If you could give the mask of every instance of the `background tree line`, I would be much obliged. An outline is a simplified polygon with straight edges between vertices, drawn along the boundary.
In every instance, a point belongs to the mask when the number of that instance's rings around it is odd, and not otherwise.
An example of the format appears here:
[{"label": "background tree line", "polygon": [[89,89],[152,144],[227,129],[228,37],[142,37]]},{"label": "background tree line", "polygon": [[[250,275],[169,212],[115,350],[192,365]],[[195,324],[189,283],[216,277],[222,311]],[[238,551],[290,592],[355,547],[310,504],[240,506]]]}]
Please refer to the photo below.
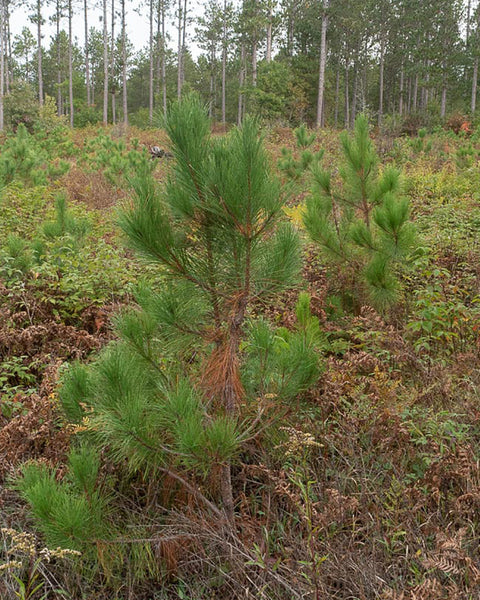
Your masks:
[{"label": "background tree line", "polygon": [[[45,34],[47,4],[38,1],[0,0],[0,127],[8,126],[8,102],[17,106],[20,99],[29,98],[43,104],[46,95],[56,98],[58,115],[67,115],[72,125],[102,122],[148,125],[156,112],[165,111],[168,101],[194,88],[209,105],[210,116],[220,123],[240,123],[248,112],[270,120],[292,125],[304,121],[318,125],[351,126],[359,112],[368,112],[381,126],[413,114],[426,123],[445,118],[452,111],[476,113],[479,49],[480,4],[475,0],[313,0],[208,0],[195,6],[192,0],[105,0],[94,5],[86,0],[52,0],[54,33],[48,41]],[[126,33],[126,20],[136,10],[145,20],[145,46],[135,50]],[[74,38],[72,24],[74,11],[84,14],[84,41],[81,45]],[[28,18],[20,34],[11,34],[11,13],[20,8]],[[92,27],[89,18],[93,8],[102,10],[101,27]]]}]

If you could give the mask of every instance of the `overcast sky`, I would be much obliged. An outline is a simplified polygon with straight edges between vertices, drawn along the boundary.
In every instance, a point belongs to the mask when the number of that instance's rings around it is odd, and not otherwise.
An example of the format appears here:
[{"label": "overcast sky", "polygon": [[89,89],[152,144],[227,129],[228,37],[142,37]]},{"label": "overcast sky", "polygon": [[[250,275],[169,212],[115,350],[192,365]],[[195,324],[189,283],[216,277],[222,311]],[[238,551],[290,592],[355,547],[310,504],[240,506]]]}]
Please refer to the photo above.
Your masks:
[{"label": "overcast sky", "polygon": [[[149,38],[148,6],[143,5],[139,11],[134,11],[131,2],[127,2],[127,35],[137,51],[147,46]],[[34,12],[23,7],[12,10],[11,19],[12,42],[14,36],[22,31],[22,27],[28,27],[36,38],[36,28],[27,17],[29,13]],[[73,31],[78,43],[83,47],[84,41],[83,2],[76,1],[74,5]],[[43,43],[45,47],[50,47],[51,37],[55,35],[56,26],[49,23],[49,17],[54,14],[54,5],[43,3],[42,11],[45,21]],[[102,31],[102,9],[94,8],[92,2],[89,3],[88,25]],[[173,23],[174,17],[173,13],[166,18],[169,24],[168,31],[171,38],[168,44],[171,48],[176,48],[176,39],[175,28]],[[188,46],[194,56],[198,55],[199,51],[192,42],[195,27],[192,23],[187,29],[189,40]],[[194,13],[199,14],[203,1],[199,0],[196,2],[190,1]],[[68,24],[66,17],[61,24],[63,29],[67,30]],[[120,33],[120,17],[116,24],[116,32]],[[111,8],[109,6],[108,19],[109,32],[111,25],[110,20]],[[121,3],[117,0],[116,5],[119,10]],[[138,6],[139,2],[134,3]]]}]

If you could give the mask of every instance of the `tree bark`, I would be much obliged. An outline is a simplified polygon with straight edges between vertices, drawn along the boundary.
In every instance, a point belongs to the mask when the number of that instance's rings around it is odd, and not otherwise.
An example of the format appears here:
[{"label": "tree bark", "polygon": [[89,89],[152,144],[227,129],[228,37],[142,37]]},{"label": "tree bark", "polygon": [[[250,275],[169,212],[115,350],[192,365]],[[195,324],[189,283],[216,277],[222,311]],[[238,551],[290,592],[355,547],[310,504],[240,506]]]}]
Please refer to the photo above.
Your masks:
[{"label": "tree bark", "polygon": [[4,131],[4,84],[5,68],[3,47],[4,45],[4,28],[5,10],[4,0],[0,0],[0,47],[2,50],[0,54],[0,131]]},{"label": "tree bark", "polygon": [[447,81],[446,66],[444,63],[443,67],[443,71],[444,71],[442,87],[441,104],[440,115],[442,119],[445,118],[446,113],[447,95]]},{"label": "tree bark", "polygon": [[223,29],[222,52],[222,96],[221,100],[222,120],[222,124],[225,125],[226,121],[226,76],[227,54],[227,0],[224,0],[223,11]]},{"label": "tree bark", "polygon": [[356,117],[357,105],[358,83],[358,51],[354,64],[354,75],[352,95],[351,112],[351,121],[350,126],[353,127],[355,122]]},{"label": "tree bark", "polygon": [[151,126],[153,122],[153,115],[154,93],[154,67],[153,44],[153,22],[154,18],[153,16],[154,12],[153,8],[153,0],[150,0],[149,5],[149,125]]},{"label": "tree bark", "polygon": [[292,57],[293,53],[293,47],[295,24],[295,0],[294,1],[293,5],[289,6],[288,14],[287,37],[287,55]]},{"label": "tree bark", "polygon": [[243,113],[243,90],[242,90],[244,83],[244,78],[245,74],[244,72],[245,50],[245,45],[242,41],[241,46],[240,62],[239,79],[239,91],[238,102],[237,121],[237,125],[241,125],[242,121]]},{"label": "tree bark", "polygon": [[9,22],[8,0],[2,0],[3,4],[3,31],[2,40],[4,59],[4,76],[5,80],[4,87],[6,94],[9,94],[10,82],[10,68],[11,60],[10,45]]},{"label": "tree bark", "polygon": [[336,75],[335,98],[334,121],[334,125],[336,129],[338,126],[339,100],[340,77],[340,66],[341,65],[337,64]]},{"label": "tree bark", "polygon": [[115,67],[115,0],[111,0],[111,65],[110,63],[111,71],[111,80],[112,86],[111,95],[112,117],[112,123],[115,124],[116,122],[116,96]]},{"label": "tree bark", "polygon": [[216,64],[217,60],[216,53],[216,45],[214,41],[212,41],[211,52],[210,61],[211,59],[210,80],[210,98],[209,115],[211,119],[215,117],[216,97]]},{"label": "tree bark", "polygon": [[265,57],[267,63],[271,62],[272,56],[272,28],[273,14],[272,7],[270,4],[268,7],[268,15],[266,35],[266,53]]},{"label": "tree bark", "polygon": [[70,125],[73,129],[74,121],[74,116],[73,93],[73,76],[72,53],[72,21],[73,17],[72,4],[72,0],[69,0],[68,3],[68,65],[69,77],[69,111]]},{"label": "tree bark", "polygon": [[480,57],[476,56],[474,62],[472,80],[471,103],[471,111],[472,115],[474,115],[476,108],[477,89],[478,81],[478,76],[479,58]]},{"label": "tree bark", "polygon": [[255,87],[257,86],[257,44],[256,33],[255,31],[254,36],[252,43],[252,86]]},{"label": "tree bark", "polygon": [[185,81],[185,66],[186,44],[186,37],[187,15],[187,4],[188,0],[184,0],[183,15],[182,38],[181,64],[182,89]]},{"label": "tree bark", "polygon": [[108,46],[107,12],[107,0],[103,0],[103,72],[104,76],[103,95],[103,125],[107,126],[108,120],[108,105],[109,69]]},{"label": "tree bark", "polygon": [[418,82],[419,80],[418,73],[416,73],[414,79],[412,97],[412,112],[416,112],[417,108],[418,96]]},{"label": "tree bark", "polygon": [[42,55],[42,25],[41,4],[41,0],[37,0],[37,45],[38,83],[38,88],[39,102],[40,106],[43,106],[43,100],[44,96],[43,87]]},{"label": "tree bark", "polygon": [[328,11],[329,0],[323,0],[323,13],[322,18],[321,41],[320,53],[319,72],[318,94],[317,101],[317,106],[316,127],[319,128],[323,125],[324,101],[325,83],[326,50],[326,39],[328,23],[328,16],[327,9]]},{"label": "tree bark", "polygon": [[91,95],[90,70],[89,57],[88,30],[88,13],[87,0],[84,0],[84,16],[85,38],[85,64],[86,84],[87,102],[87,106],[91,106],[92,102]]},{"label": "tree bark", "polygon": [[382,28],[381,38],[380,55],[380,62],[379,85],[379,100],[378,123],[378,127],[380,128],[382,124],[383,116],[384,89],[384,76],[385,42],[385,33]]},{"label": "tree bark", "polygon": [[[479,51],[478,45],[479,43],[478,38],[480,31],[480,6],[477,10],[477,14],[475,35],[473,47],[474,55],[474,61],[472,78],[471,101],[471,111],[472,115],[474,115],[476,108],[477,89],[478,83]],[[469,45],[472,47],[472,44]]]},{"label": "tree bark", "polygon": [[123,102],[123,118],[124,126],[127,127],[128,125],[128,116],[127,93],[127,66],[126,43],[126,19],[125,4],[125,0],[121,0],[122,24],[122,60],[123,64],[122,73],[122,80]]},{"label": "tree bark", "polygon": [[63,103],[61,85],[62,81],[61,62],[60,34],[60,27],[61,11],[60,0],[56,0],[56,50],[57,72],[57,115],[60,116],[63,114]]},{"label": "tree bark", "polygon": [[426,84],[424,88],[423,89],[424,93],[423,102],[423,109],[426,110],[428,106],[429,98],[429,83],[430,77],[429,68],[430,64],[428,60],[427,59],[425,67],[426,69],[425,84]]},{"label": "tree bark", "polygon": [[349,96],[349,62],[347,56],[345,67],[344,83],[345,89],[345,114],[344,123],[346,128],[349,128],[350,123]]},{"label": "tree bark", "polygon": [[165,41],[165,22],[166,18],[165,11],[165,0],[161,0],[161,17],[162,37],[161,60],[161,71],[162,81],[163,101],[163,105],[164,115],[167,111],[167,98],[166,75],[166,61],[165,50],[166,46]]},{"label": "tree bark", "polygon": [[441,119],[445,118],[446,113],[447,93],[447,88],[445,84],[442,87],[441,106],[440,113]]},{"label": "tree bark", "polygon": [[177,96],[179,100],[181,98],[181,94],[183,78],[182,73],[182,21],[183,23],[182,14],[182,0],[178,0],[178,38],[177,61],[178,65],[177,70]]},{"label": "tree bark", "polygon": [[466,33],[466,47],[468,50],[470,39],[470,29],[471,9],[471,0],[468,0],[467,7],[467,12]]},{"label": "tree bark", "polygon": [[401,118],[403,116],[404,104],[404,65],[402,60],[400,75],[399,100],[399,114]]}]

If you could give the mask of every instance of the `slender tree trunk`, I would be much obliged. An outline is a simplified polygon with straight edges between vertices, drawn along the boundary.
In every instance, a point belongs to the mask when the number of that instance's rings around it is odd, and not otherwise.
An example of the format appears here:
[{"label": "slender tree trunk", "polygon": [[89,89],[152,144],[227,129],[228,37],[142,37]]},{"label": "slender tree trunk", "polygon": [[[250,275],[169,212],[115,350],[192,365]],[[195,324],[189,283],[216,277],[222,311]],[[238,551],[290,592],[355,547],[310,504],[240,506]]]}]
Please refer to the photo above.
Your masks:
[{"label": "slender tree trunk", "polygon": [[368,81],[368,58],[369,54],[368,49],[368,43],[366,39],[365,43],[364,56],[364,63],[360,86],[361,90],[361,108],[362,112],[365,112],[367,108],[367,103]]},{"label": "slender tree trunk", "polygon": [[178,0],[178,38],[177,61],[178,65],[177,70],[177,96],[179,100],[181,98],[181,94],[183,78],[182,73],[182,21],[183,23],[182,14],[182,0]]},{"label": "slender tree trunk", "polygon": [[317,99],[317,106],[316,127],[319,128],[323,125],[324,103],[325,81],[326,53],[327,55],[326,40],[328,21],[328,16],[327,9],[328,11],[329,0],[323,0],[323,13],[322,18],[321,41],[320,51],[319,72],[318,94]]},{"label": "slender tree trunk", "polygon": [[474,61],[472,78],[471,101],[471,110],[472,116],[474,115],[476,108],[477,89],[478,81],[479,55],[478,43],[478,38],[480,27],[480,6],[477,10],[477,16],[474,43],[469,45],[473,48],[474,54]]},{"label": "slender tree trunk", "polygon": [[429,92],[430,92],[429,88],[430,74],[429,70],[430,64],[428,60],[426,62],[426,75],[425,80],[423,108],[425,110],[427,109],[429,100]]},{"label": "slender tree trunk", "polygon": [[245,51],[245,45],[243,41],[241,44],[240,68],[239,73],[239,92],[238,101],[237,124],[241,125],[242,121],[243,111],[243,103],[244,99],[243,94],[243,89],[245,73],[244,71]]},{"label": "slender tree trunk", "polygon": [[418,73],[416,73],[414,79],[412,97],[412,111],[415,112],[417,111],[418,91],[418,86],[419,78]]},{"label": "slender tree trunk", "polygon": [[335,98],[334,121],[334,125],[336,129],[338,126],[339,100],[340,78],[340,66],[341,65],[337,64],[336,75]]},{"label": "slender tree trunk", "polygon": [[163,110],[165,115],[167,111],[167,96],[166,73],[166,51],[165,34],[166,36],[165,25],[166,18],[165,11],[165,0],[161,0],[161,20],[162,36],[161,59],[161,76],[162,80],[163,102]]},{"label": "slender tree trunk", "polygon": [[[465,43],[466,51],[466,57],[468,62],[469,49],[470,43],[470,32],[471,26],[470,28],[471,12],[471,0],[468,0],[467,6],[466,25],[466,39]],[[464,76],[466,81],[468,74],[468,67],[466,63],[464,66]]]},{"label": "slender tree trunk", "polygon": [[273,13],[271,5],[268,8],[268,15],[266,35],[266,53],[265,57],[267,63],[271,62],[272,56],[272,31]]},{"label": "slender tree trunk", "polygon": [[122,73],[122,80],[123,102],[123,118],[124,126],[127,127],[128,125],[128,116],[127,93],[127,66],[126,43],[126,19],[125,4],[125,0],[121,0],[122,22],[122,60],[123,64]]},{"label": "slender tree trunk", "polygon": [[210,49],[210,65],[209,98],[209,118],[212,119],[214,115],[214,104],[215,106],[214,90],[215,86],[214,85],[215,72],[214,69],[215,53],[213,45]]},{"label": "slender tree trunk", "polygon": [[153,29],[154,13],[153,0],[150,0],[149,5],[149,124],[152,125],[153,121],[154,90],[154,67],[153,44]]},{"label": "slender tree trunk", "polygon": [[63,114],[62,107],[63,104],[62,99],[62,94],[61,85],[62,81],[61,62],[60,34],[60,27],[61,11],[60,0],[56,0],[56,50],[57,72],[57,115],[60,116]]},{"label": "slender tree trunk", "polygon": [[221,466],[221,493],[224,511],[229,523],[234,524],[234,504],[232,483],[231,474],[231,465],[227,464]]},{"label": "slender tree trunk", "polygon": [[84,0],[84,16],[85,38],[85,64],[86,84],[87,102],[87,106],[91,106],[92,102],[91,95],[90,70],[89,50],[88,31],[88,13],[87,0]]},{"label": "slender tree trunk", "polygon": [[446,113],[447,95],[447,80],[446,65],[444,62],[443,67],[443,74],[444,72],[443,78],[442,89],[441,100],[441,104],[440,115],[442,119],[445,118]]},{"label": "slender tree trunk", "polygon": [[227,54],[227,0],[224,0],[223,11],[223,29],[222,52],[222,96],[221,100],[222,108],[222,124],[225,125],[226,121],[226,76]]},{"label": "slender tree trunk", "polygon": [[156,23],[155,46],[155,86],[156,92],[159,98],[160,98],[162,82],[161,81],[161,54],[162,50],[161,43],[161,12],[162,0],[158,0],[156,6]]},{"label": "slender tree trunk", "polygon": [[401,118],[403,116],[404,104],[404,65],[402,60],[400,75],[399,99],[399,114]]},{"label": "slender tree trunk", "polygon": [[474,115],[476,108],[477,89],[478,81],[478,76],[479,58],[477,55],[474,60],[473,72],[472,79],[471,104],[471,111],[472,115]]},{"label": "slender tree trunk", "polygon": [[28,51],[26,51],[25,54],[25,67],[26,81],[28,82],[30,79],[29,63],[30,61]]},{"label": "slender tree trunk", "polygon": [[2,42],[4,58],[4,75],[5,81],[4,83],[6,94],[9,94],[10,80],[10,70],[9,41],[9,19],[8,4],[8,0],[2,0],[3,4],[3,9],[2,28],[3,26]]},{"label": "slender tree trunk", "polygon": [[6,91],[8,95],[10,92],[10,84],[13,83],[14,76],[13,71],[13,61],[12,57],[11,36],[10,11],[10,0],[7,0],[5,6],[6,33],[6,56],[8,60],[7,72],[6,87]]},{"label": "slender tree trunk", "polygon": [[0,47],[2,50],[0,54],[0,131],[4,131],[4,87],[5,67],[3,47],[4,47],[4,31],[5,9],[5,0],[0,0]]},{"label": "slender tree trunk", "polygon": [[352,95],[351,112],[351,122],[350,126],[353,127],[355,122],[357,109],[358,82],[358,52],[354,64],[354,75]]},{"label": "slender tree trunk", "polygon": [[380,56],[380,62],[379,85],[379,100],[378,123],[378,127],[380,128],[382,124],[383,117],[384,89],[384,69],[385,47],[385,33],[382,29],[381,37]]},{"label": "slender tree trunk", "polygon": [[344,120],[346,128],[349,128],[350,122],[350,118],[349,95],[349,62],[347,56],[345,67],[344,83],[345,89],[345,118]]},{"label": "slender tree trunk", "polygon": [[411,110],[412,87],[412,82],[410,77],[408,77],[406,81],[407,98],[406,99],[405,114],[410,114]]},{"label": "slender tree trunk", "polygon": [[41,0],[37,0],[37,41],[38,81],[38,90],[39,102],[40,106],[43,106],[44,95],[43,88],[43,82],[42,59],[42,20],[41,7],[42,5]]},{"label": "slender tree trunk", "polygon": [[111,68],[111,80],[112,86],[111,95],[112,117],[112,123],[115,124],[116,122],[116,93],[115,70],[115,0],[112,0],[111,3],[111,62],[110,66]]},{"label": "slender tree trunk", "polygon": [[440,115],[442,119],[445,118],[446,113],[447,93],[447,87],[445,83],[442,87],[441,104],[441,106]]},{"label": "slender tree trunk", "polygon": [[72,0],[68,0],[68,56],[69,84],[69,109],[70,125],[73,129],[74,119],[73,91],[73,78],[72,55],[72,21],[73,17],[72,6]]},{"label": "slender tree trunk", "polygon": [[257,44],[256,33],[252,43],[252,86],[255,87],[257,86]]},{"label": "slender tree trunk", "polygon": [[293,5],[289,6],[288,15],[288,19],[287,42],[287,55],[292,57],[293,53],[293,48],[295,25],[295,19],[296,15],[295,8],[295,0],[294,1]]},{"label": "slender tree trunk", "polygon": [[184,0],[183,15],[182,38],[181,64],[181,68],[182,88],[185,81],[185,67],[186,45],[186,38],[187,16],[187,6],[188,0]]},{"label": "slender tree trunk", "polygon": [[470,39],[470,29],[471,9],[471,0],[468,0],[467,5],[467,12],[466,33],[466,46],[468,50]]},{"label": "slender tree trunk", "polygon": [[103,73],[104,77],[103,94],[103,124],[106,126],[108,122],[108,92],[109,68],[108,45],[107,13],[107,0],[103,0]]}]

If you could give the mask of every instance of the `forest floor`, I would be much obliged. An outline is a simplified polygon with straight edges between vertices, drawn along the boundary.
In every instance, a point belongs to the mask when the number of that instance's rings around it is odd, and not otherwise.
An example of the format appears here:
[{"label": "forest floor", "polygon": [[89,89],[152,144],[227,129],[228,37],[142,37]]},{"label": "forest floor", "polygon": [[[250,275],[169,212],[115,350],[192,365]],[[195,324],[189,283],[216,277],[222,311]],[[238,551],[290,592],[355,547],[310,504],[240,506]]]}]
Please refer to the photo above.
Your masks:
[{"label": "forest floor", "polygon": [[[148,600],[164,598],[276,598],[420,600],[474,600],[480,595],[480,135],[468,137],[441,130],[424,136],[396,139],[379,137],[375,140],[381,164],[400,167],[418,236],[410,267],[401,271],[402,291],[396,306],[381,314],[368,305],[345,306],[341,278],[329,275],[317,248],[308,242],[302,223],[303,203],[309,192],[306,177],[292,187],[285,211],[305,240],[303,279],[301,284],[261,311],[269,320],[289,328],[295,322],[295,305],[299,290],[310,292],[313,310],[330,342],[319,381],[292,405],[272,407],[272,427],[253,442],[233,472],[238,532],[233,540],[220,539],[213,523],[188,521],[181,530],[198,533],[203,554],[185,538],[149,546],[158,570],[122,568],[113,574],[98,547],[98,561],[74,575],[65,573],[59,564],[42,565],[37,580],[46,581],[45,598]],[[0,198],[0,526],[34,533],[32,517],[11,484],[22,462],[38,459],[56,467],[59,481],[65,473],[66,456],[74,431],[65,422],[58,402],[57,383],[67,361],[88,361],[114,337],[110,319],[132,300],[132,289],[143,277],[156,278],[125,249],[115,223],[117,206],[129,196],[127,177],[136,167],[141,151],[151,145],[169,147],[164,131],[131,131],[126,142],[109,130],[100,134],[93,129],[50,136],[30,136],[28,142],[38,162],[19,161]],[[159,495],[140,477],[123,488],[124,510],[139,510]],[[67,244],[63,235],[49,235],[49,224],[60,223],[54,200],[62,193],[79,231]],[[277,127],[266,132],[266,145],[275,167],[284,146],[296,152],[292,130]],[[336,170],[340,156],[337,131],[321,131],[313,147],[325,150],[323,164]],[[41,595],[10,596],[16,582],[0,571],[0,596],[35,599]],[[154,173],[160,184],[166,180],[171,162],[159,159]],[[163,503],[189,503],[181,494],[163,490]],[[285,453],[285,427],[297,445],[294,454]],[[41,246],[42,261],[35,261],[35,248]],[[52,164],[59,172],[43,177]],[[7,139],[5,153],[15,144]],[[70,165],[63,174],[61,162]]]}]

